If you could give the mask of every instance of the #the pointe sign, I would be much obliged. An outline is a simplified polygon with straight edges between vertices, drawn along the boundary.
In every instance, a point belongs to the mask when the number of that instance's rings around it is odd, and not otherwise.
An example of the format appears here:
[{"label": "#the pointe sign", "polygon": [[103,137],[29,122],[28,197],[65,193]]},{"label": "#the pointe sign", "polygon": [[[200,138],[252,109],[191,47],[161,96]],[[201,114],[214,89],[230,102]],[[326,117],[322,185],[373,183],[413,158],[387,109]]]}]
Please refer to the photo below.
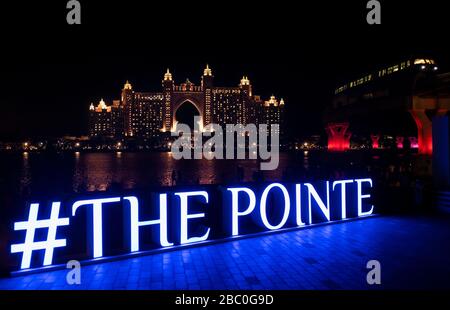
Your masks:
[{"label": "#the pointe sign", "polygon": [[44,268],[57,267],[72,259],[90,262],[100,261],[120,256],[127,257],[197,244],[240,237],[251,234],[297,228],[315,224],[368,216],[374,213],[372,198],[373,183],[370,178],[335,180],[307,183],[284,183],[248,184],[237,186],[198,186],[194,188],[178,188],[162,189],[148,193],[128,193],[103,197],[93,196],[80,199],[69,199],[65,202],[57,201],[31,203],[27,209],[24,219],[14,222],[10,252],[17,264],[12,273],[19,273]]}]

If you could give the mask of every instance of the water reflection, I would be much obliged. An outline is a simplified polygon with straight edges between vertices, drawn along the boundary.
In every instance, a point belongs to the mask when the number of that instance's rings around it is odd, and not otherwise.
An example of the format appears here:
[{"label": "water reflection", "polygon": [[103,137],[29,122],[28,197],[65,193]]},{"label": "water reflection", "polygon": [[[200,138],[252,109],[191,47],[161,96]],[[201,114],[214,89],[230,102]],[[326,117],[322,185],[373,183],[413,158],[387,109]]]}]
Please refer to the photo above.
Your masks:
[{"label": "water reflection", "polygon": [[370,154],[370,161],[362,155],[354,154],[350,158],[346,155],[327,154],[311,152],[280,153],[279,165],[276,170],[261,172],[259,160],[174,160],[170,152],[139,153],[117,151],[112,153],[86,153],[42,154],[36,153],[6,154],[0,154],[1,166],[0,181],[19,195],[38,195],[42,193],[56,193],[104,191],[112,189],[123,189],[146,188],[153,186],[171,186],[173,173],[177,175],[177,184],[220,184],[239,181],[248,182],[257,180],[272,181],[298,181],[306,178],[310,179],[339,178],[355,176],[359,177],[365,172],[394,175],[399,164],[390,159],[381,164],[382,159],[378,158],[374,160]]},{"label": "water reflection", "polygon": [[31,172],[29,160],[29,153],[27,152],[23,152],[23,156],[21,173],[20,180],[20,185],[19,189],[20,193],[26,194],[30,194],[31,188]]},{"label": "water reflection", "polygon": [[[82,153],[78,152],[62,154],[53,154],[23,153],[19,162],[16,154],[2,155],[2,162],[8,171],[1,171],[0,178],[9,174],[14,175],[15,179],[6,180],[22,194],[40,193],[51,190],[54,192],[59,191],[79,193],[89,191],[105,191],[111,189],[132,189],[137,187],[160,186],[170,186],[172,182],[172,175],[175,170],[178,177],[177,184],[215,184],[225,182],[236,181],[236,174],[239,166],[243,172],[242,181],[251,181],[254,177],[254,173],[259,170],[259,162],[255,160],[175,160],[169,152],[141,153],[122,152],[118,151],[113,153]],[[265,180],[279,180],[287,164],[281,155],[280,165],[277,170],[265,172]],[[14,185],[15,181],[20,184]]]},{"label": "water reflection", "polygon": [[83,172],[80,165],[79,164],[80,158],[80,154],[79,152],[75,152],[75,158],[74,171],[72,181],[72,191],[76,193],[81,192],[85,189],[82,186],[84,177]]}]

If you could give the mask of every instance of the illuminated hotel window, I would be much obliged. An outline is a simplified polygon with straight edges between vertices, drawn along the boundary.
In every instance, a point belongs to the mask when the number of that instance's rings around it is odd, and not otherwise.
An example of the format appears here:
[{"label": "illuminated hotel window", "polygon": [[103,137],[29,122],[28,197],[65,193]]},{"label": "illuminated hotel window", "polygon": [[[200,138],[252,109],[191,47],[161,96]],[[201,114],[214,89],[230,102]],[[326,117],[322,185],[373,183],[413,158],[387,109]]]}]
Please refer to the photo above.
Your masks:
[{"label": "illuminated hotel window", "polygon": [[434,60],[430,59],[415,59],[414,62],[414,64],[435,64]]}]

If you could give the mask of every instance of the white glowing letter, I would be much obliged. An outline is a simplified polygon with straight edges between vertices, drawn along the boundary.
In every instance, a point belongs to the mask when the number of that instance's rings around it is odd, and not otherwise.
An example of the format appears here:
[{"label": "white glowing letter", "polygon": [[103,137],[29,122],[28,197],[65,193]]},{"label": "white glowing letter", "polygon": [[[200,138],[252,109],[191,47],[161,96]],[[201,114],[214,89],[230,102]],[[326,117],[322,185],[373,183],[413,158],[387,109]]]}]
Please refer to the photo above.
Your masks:
[{"label": "white glowing letter", "polygon": [[[47,266],[52,264],[54,249],[58,247],[66,247],[66,239],[56,239],[57,229],[60,226],[65,226],[69,225],[69,218],[59,218],[60,202],[53,202],[52,205],[51,214],[49,219],[42,220],[38,220],[38,214],[39,204],[35,203],[30,205],[29,215],[27,221],[17,222],[14,223],[14,230],[26,230],[25,238],[25,242],[21,244],[11,244],[11,253],[22,253],[21,269],[30,268],[32,252],[38,250],[45,250],[43,266]],[[35,241],[35,234],[36,230],[41,228],[47,228],[47,235],[46,240],[39,241]]]},{"label": "white glowing letter", "polygon": [[[271,230],[281,229],[286,222],[288,218],[290,209],[290,200],[288,192],[286,188],[282,185],[278,183],[273,183],[266,187],[262,194],[260,204],[260,209],[261,219],[265,227]],[[275,187],[279,188],[282,192],[284,197],[284,213],[282,219],[278,225],[271,225],[267,219],[266,204],[268,194],[270,190]]]},{"label": "white glowing letter", "polygon": [[120,202],[121,198],[117,197],[118,198],[108,198],[100,199],[84,200],[75,202],[72,207],[72,216],[75,216],[77,209],[81,206],[88,205],[92,205],[93,227],[93,258],[103,257],[103,246],[102,223],[102,204],[107,203]]},{"label": "white glowing letter", "polygon": [[372,196],[369,194],[362,195],[362,184],[363,182],[367,182],[371,185],[369,186],[372,187],[372,180],[368,178],[366,179],[356,179],[357,185],[357,200],[358,216],[362,216],[371,215],[373,212],[374,207],[372,204],[370,210],[365,212],[362,211],[362,199],[366,198],[370,198]]},{"label": "white glowing letter", "polygon": [[301,216],[301,184],[296,184],[296,222],[297,226],[304,226],[306,223],[303,222]]},{"label": "white glowing letter", "polygon": [[305,185],[308,189],[308,200],[309,220],[309,224],[312,224],[312,209],[311,198],[313,197],[322,212],[328,221],[330,221],[330,210],[329,208],[330,204],[329,185],[329,181],[326,181],[326,206],[325,204],[318,194],[313,185],[309,183],[305,183]]},{"label": "white glowing letter", "polygon": [[205,213],[188,214],[188,198],[198,196],[204,197],[207,204],[209,199],[207,191],[195,191],[193,192],[184,192],[176,193],[174,194],[180,197],[180,213],[181,213],[180,217],[181,221],[180,236],[180,244],[185,244],[207,240],[210,232],[210,227],[207,231],[203,236],[198,237],[194,237],[188,238],[188,221],[189,219],[205,217]]},{"label": "white glowing letter", "polygon": [[160,194],[160,218],[155,220],[139,221],[139,203],[137,198],[132,196],[123,198],[124,200],[128,200],[130,204],[130,226],[131,252],[139,251],[139,229],[141,226],[156,225],[160,225],[160,243],[162,247],[172,246],[173,243],[168,242],[167,231],[167,194]]},{"label": "white glowing letter", "polygon": [[344,219],[346,218],[346,184],[353,183],[353,180],[340,180],[338,181],[334,181],[332,185],[332,189],[334,192],[336,184],[337,185],[341,185],[341,218]]}]

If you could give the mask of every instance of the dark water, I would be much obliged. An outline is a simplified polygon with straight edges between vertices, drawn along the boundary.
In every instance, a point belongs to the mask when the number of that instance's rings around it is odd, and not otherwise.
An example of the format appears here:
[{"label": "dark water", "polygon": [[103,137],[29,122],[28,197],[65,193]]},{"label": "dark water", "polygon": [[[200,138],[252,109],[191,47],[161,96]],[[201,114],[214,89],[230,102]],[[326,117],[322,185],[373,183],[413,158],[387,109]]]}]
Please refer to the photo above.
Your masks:
[{"label": "dark water", "polygon": [[[178,183],[185,184],[217,184],[238,181],[238,166],[242,167],[243,176],[242,181],[246,182],[255,181],[255,172],[259,171],[260,163],[256,160],[174,160],[169,152],[122,152],[100,153],[68,153],[59,154],[37,153],[22,153],[0,154],[0,185],[3,190],[7,189],[11,194],[30,195],[51,191],[61,190],[74,193],[100,191],[106,191],[112,188],[125,189],[144,188],[150,186],[170,186],[172,181],[172,171],[177,171],[180,179]],[[276,170],[262,172],[265,181],[279,181],[287,179],[293,179],[297,181],[303,177],[324,178],[350,176],[355,173],[368,172],[377,164],[386,165],[380,157],[369,154],[358,153],[348,154],[333,154],[322,152],[302,152],[280,153],[279,164]]]},{"label": "dark water", "polygon": [[36,202],[44,204],[54,201],[66,201],[72,197],[81,198],[84,194],[89,195],[96,192],[108,195],[114,193],[123,193],[131,190],[135,193],[151,191],[160,187],[173,185],[172,178],[172,172],[177,171],[177,180],[176,185],[190,185],[227,184],[239,182],[263,181],[280,181],[289,177],[300,181],[307,171],[313,171],[317,175],[316,169],[319,164],[325,161],[317,155],[307,154],[303,152],[293,153],[281,153],[278,168],[272,171],[264,171],[263,176],[259,171],[260,163],[256,160],[174,160],[170,152],[134,152],[78,153],[74,152],[56,153],[30,153],[0,153],[0,221],[5,218],[16,215],[20,216],[21,210],[31,203]]},{"label": "dark water", "polygon": [[[67,192],[82,192],[105,191],[113,187],[120,189],[142,188],[148,186],[170,186],[172,182],[172,171],[177,171],[180,179],[178,183],[187,184],[215,184],[237,180],[238,166],[243,168],[243,181],[252,181],[254,177],[253,173],[259,170],[259,162],[255,160],[176,160],[167,152],[136,153],[122,152],[115,153],[78,153],[50,154],[25,153],[21,154],[6,154],[0,155],[0,182],[10,190],[17,194],[29,195],[47,192],[50,188]],[[302,152],[301,155],[290,154],[284,153],[280,154],[280,163],[276,170],[264,172],[264,178],[269,181],[274,180],[280,180],[287,169],[295,166],[309,169],[309,157]]]},{"label": "dark water", "polygon": [[[63,153],[0,153],[0,219],[20,214],[20,210],[33,201],[43,202],[58,199],[63,201],[72,196],[78,196],[95,192],[118,192],[130,190],[145,190],[172,185],[172,171],[177,171],[177,185],[209,184],[219,184],[240,181],[246,182],[254,180],[254,172],[259,171],[259,162],[255,160],[174,160],[169,152],[140,152],[80,153],[71,152]],[[289,154],[280,154],[280,163],[278,169],[264,172],[265,181],[280,180],[288,166],[292,168],[298,160],[297,166],[308,167],[308,158],[303,156],[303,151],[300,156]],[[243,179],[238,180],[238,166],[242,167]]]},{"label": "dark water", "polygon": [[382,176],[388,171],[400,166],[397,156],[381,156],[368,153],[358,152],[343,154],[334,154],[323,152],[304,152],[280,153],[279,164],[277,170],[258,172],[260,164],[257,160],[176,160],[167,152],[70,153],[0,153],[0,211],[13,210],[18,206],[34,200],[39,200],[43,197],[55,198],[92,192],[118,191],[134,189],[145,190],[157,187],[172,185],[172,172],[177,170],[178,176],[177,185],[212,184],[226,184],[238,182],[267,181],[292,181],[301,182],[322,179],[333,179],[353,177]]}]

